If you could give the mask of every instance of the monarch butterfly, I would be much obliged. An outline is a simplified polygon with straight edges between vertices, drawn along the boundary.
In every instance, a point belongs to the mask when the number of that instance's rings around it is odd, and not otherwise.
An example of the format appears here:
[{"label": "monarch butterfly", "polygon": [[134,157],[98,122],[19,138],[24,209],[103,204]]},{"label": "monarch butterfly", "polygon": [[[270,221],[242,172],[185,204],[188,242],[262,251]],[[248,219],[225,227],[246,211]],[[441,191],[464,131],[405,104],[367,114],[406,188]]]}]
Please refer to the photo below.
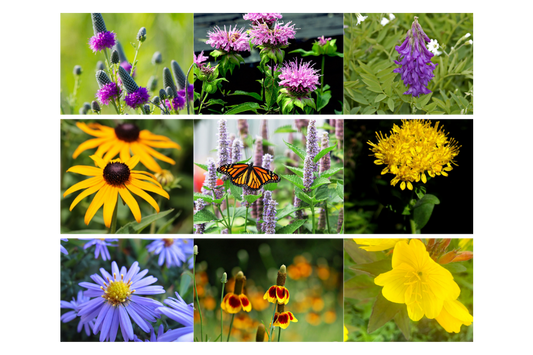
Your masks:
[{"label": "monarch butterfly", "polygon": [[252,190],[258,190],[265,184],[281,181],[279,176],[271,171],[262,167],[253,165],[253,163],[245,164],[236,164],[226,164],[219,167],[217,171],[230,177],[232,183],[237,186],[242,187],[247,187]]}]

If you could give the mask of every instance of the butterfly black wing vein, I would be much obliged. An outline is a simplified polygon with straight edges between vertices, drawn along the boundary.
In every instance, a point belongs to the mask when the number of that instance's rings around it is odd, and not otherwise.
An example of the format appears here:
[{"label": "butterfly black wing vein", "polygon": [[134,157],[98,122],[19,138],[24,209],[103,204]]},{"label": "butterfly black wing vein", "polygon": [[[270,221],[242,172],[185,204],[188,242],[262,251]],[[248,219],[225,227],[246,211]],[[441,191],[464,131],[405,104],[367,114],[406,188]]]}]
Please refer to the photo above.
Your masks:
[{"label": "butterfly black wing vein", "polygon": [[267,169],[257,166],[253,166],[253,162],[249,164],[226,164],[219,167],[217,171],[228,176],[233,184],[240,187],[247,187],[252,190],[259,190],[264,185],[269,183],[278,182],[281,180],[278,175]]}]

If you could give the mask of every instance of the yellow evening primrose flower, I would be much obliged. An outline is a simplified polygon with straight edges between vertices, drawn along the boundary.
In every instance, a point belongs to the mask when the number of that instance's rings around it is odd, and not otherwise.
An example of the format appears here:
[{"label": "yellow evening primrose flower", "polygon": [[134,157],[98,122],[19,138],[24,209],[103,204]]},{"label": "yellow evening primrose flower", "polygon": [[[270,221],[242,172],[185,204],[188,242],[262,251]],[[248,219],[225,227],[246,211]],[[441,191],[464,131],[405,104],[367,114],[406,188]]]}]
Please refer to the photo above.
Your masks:
[{"label": "yellow evening primrose flower", "polygon": [[391,302],[396,303],[406,304],[409,318],[416,322],[424,316],[432,320],[440,315],[446,300],[456,300],[460,294],[460,290],[451,273],[432,259],[426,250],[426,246],[419,239],[413,239],[408,243],[402,240],[396,244],[392,258],[392,270],[377,276],[374,281],[378,286],[383,286],[382,293],[385,298]]},{"label": "yellow evening primrose flower", "polygon": [[346,327],[345,325],[344,328],[344,341],[345,343],[348,339],[348,335],[349,333],[347,328]]},{"label": "yellow evening primrose flower", "polygon": [[94,123],[88,125],[78,121],[76,125],[84,132],[98,138],[90,139],[79,145],[73,154],[74,159],[78,157],[83,151],[98,147],[94,155],[107,161],[115,157],[120,154],[120,159],[125,162],[131,157],[130,152],[134,155],[138,155],[142,164],[150,170],[157,173],[163,170],[154,159],[155,158],[173,165],[176,164],[174,160],[156,151],[152,148],[170,148],[181,149],[179,145],[171,140],[167,137],[154,134],[147,130],[141,130],[133,123],[123,123],[118,125],[114,128]]},{"label": "yellow evening primrose flower", "polygon": [[395,186],[399,181],[401,190],[407,188],[413,191],[413,183],[421,181],[426,184],[427,180],[426,174],[432,177],[439,175],[448,176],[447,172],[452,170],[452,165],[457,165],[453,159],[458,155],[460,146],[453,138],[449,138],[437,121],[433,128],[431,121],[421,120],[402,120],[401,128],[395,124],[390,132],[390,136],[384,135],[380,132],[375,132],[379,143],[367,142],[371,147],[372,155],[377,159],[373,162],[377,165],[386,165],[380,174],[392,173],[396,176],[391,180],[391,185]]},{"label": "yellow evening primrose flower", "polygon": [[438,317],[436,317],[437,322],[449,333],[459,333],[462,325],[470,326],[473,322],[473,318],[470,314],[468,310],[462,303],[457,300],[445,300],[443,308],[441,312]]},{"label": "yellow evening primrose flower", "polygon": [[360,246],[359,248],[370,252],[377,251],[383,251],[389,249],[394,248],[397,242],[402,241],[408,241],[408,238],[352,238]]},{"label": "yellow evening primrose flower", "polygon": [[66,171],[83,175],[90,176],[90,178],[77,183],[66,190],[62,197],[64,197],[76,191],[86,189],[78,195],[72,203],[69,209],[71,211],[81,200],[90,195],[96,193],[86,212],[84,221],[87,226],[95,214],[103,204],[103,213],[105,225],[108,229],[111,225],[113,214],[119,195],[122,199],[129,207],[133,214],[137,222],[141,222],[141,212],[138,204],[132,193],[142,198],[152,205],[157,212],[159,212],[159,207],[157,203],[146,191],[155,193],[169,199],[169,195],[155,179],[154,175],[147,172],[133,170],[139,162],[139,156],[134,156],[123,162],[119,159],[116,160],[106,161],[94,155],[89,157],[95,162],[97,166],[73,166]]}]

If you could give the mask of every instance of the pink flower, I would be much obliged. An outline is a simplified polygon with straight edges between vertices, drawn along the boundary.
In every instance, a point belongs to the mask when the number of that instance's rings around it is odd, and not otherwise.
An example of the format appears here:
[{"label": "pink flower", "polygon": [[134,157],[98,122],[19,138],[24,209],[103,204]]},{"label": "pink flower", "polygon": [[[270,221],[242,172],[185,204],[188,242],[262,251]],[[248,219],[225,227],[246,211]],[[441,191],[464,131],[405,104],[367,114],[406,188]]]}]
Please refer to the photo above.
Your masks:
[{"label": "pink flower", "polygon": [[202,51],[198,56],[198,58],[193,52],[193,60],[195,64],[199,67],[202,67],[205,61],[206,62],[208,59],[208,57],[203,55],[204,53],[204,51]]},{"label": "pink flower", "polygon": [[237,31],[236,25],[232,30],[231,25],[228,31],[224,25],[224,31],[217,26],[215,26],[213,30],[208,32],[208,36],[209,38],[206,43],[217,49],[229,52],[250,51],[250,47],[248,42],[249,38],[243,27]]},{"label": "pink flower", "polygon": [[285,46],[289,44],[288,40],[295,38],[296,29],[294,27],[295,25],[290,22],[285,24],[276,23],[273,29],[270,29],[268,25],[264,23],[259,24],[253,27],[250,33],[251,41],[254,45],[258,46],[277,47]]},{"label": "pink flower", "polygon": [[266,23],[264,24],[270,25],[272,24],[283,17],[280,13],[248,13],[243,16],[243,19],[251,21],[253,25],[257,25],[261,23]]},{"label": "pink flower", "polygon": [[304,96],[317,89],[318,79],[320,75],[317,74],[318,70],[313,68],[310,62],[303,63],[302,59],[299,65],[296,58],[293,62],[285,62],[283,67],[281,69],[281,73],[279,77],[281,80],[279,84],[281,86],[285,86],[289,91],[297,96]]},{"label": "pink flower", "polygon": [[326,45],[329,40],[331,40],[331,38],[324,38],[324,36],[316,38],[319,40],[319,45],[322,46]]}]

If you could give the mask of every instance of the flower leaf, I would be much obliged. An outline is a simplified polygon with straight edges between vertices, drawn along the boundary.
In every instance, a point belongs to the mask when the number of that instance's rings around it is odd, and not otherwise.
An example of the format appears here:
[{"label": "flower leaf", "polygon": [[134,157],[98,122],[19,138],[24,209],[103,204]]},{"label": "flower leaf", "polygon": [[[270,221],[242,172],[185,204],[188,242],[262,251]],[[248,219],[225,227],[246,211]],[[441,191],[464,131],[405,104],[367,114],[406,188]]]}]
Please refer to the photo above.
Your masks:
[{"label": "flower leaf", "polygon": [[410,340],[410,321],[408,316],[407,309],[406,307],[402,307],[399,312],[395,315],[394,320],[394,321],[406,339],[406,340]]},{"label": "flower leaf", "polygon": [[314,180],[312,185],[310,187],[311,189],[315,189],[323,185],[328,184],[330,183],[329,179],[323,177],[319,177]]},{"label": "flower leaf", "polygon": [[298,131],[291,126],[293,125],[285,125],[280,127],[275,130],[274,134],[279,133],[295,133]]},{"label": "flower leaf", "polygon": [[293,172],[300,177],[303,178],[303,171],[305,171],[301,168],[294,167],[286,165],[284,165],[285,167]]},{"label": "flower leaf", "polygon": [[259,199],[262,196],[260,195],[246,195],[242,197],[247,201],[247,202],[251,204],[252,203]]},{"label": "flower leaf", "polygon": [[157,230],[156,234],[161,234],[166,233],[167,230],[177,218],[181,215],[181,211],[178,211],[175,216],[170,219],[162,226]]},{"label": "flower leaf", "polygon": [[200,198],[204,200],[204,202],[209,203],[213,202],[213,197],[211,196],[206,195],[201,193],[196,192],[193,196],[194,200],[196,200]]},{"label": "flower leaf", "polygon": [[195,165],[199,166],[201,168],[206,171],[208,170],[207,166],[208,165],[204,164],[195,163]]},{"label": "flower leaf", "polygon": [[245,102],[234,107],[226,112],[225,111],[225,115],[228,115],[240,113],[250,111],[257,113],[257,109],[261,108],[260,107],[258,103],[252,102]]},{"label": "flower leaf", "polygon": [[305,202],[310,205],[314,204],[313,203],[313,199],[311,198],[306,194],[302,191],[296,191],[296,194],[298,198],[304,202]]},{"label": "flower leaf", "polygon": [[298,147],[292,144],[288,143],[284,141],[284,142],[289,149],[290,149],[302,159],[302,161],[304,161],[306,156],[306,152]]},{"label": "flower leaf", "polygon": [[369,275],[375,277],[381,274],[392,270],[392,263],[391,259],[384,259],[373,262],[364,264],[358,264],[349,268]]},{"label": "flower leaf", "polygon": [[194,224],[198,224],[211,222],[216,220],[218,219],[213,213],[208,210],[204,208],[204,209],[201,210],[194,214],[193,220]]},{"label": "flower leaf", "polygon": [[242,187],[240,187],[230,183],[230,186],[229,186],[231,193],[231,195],[239,201],[242,201]]},{"label": "flower leaf", "polygon": [[381,290],[381,287],[377,286],[373,281],[374,280],[366,275],[358,275],[344,282],[344,297],[354,299],[363,300],[372,298],[377,297]]},{"label": "flower leaf", "polygon": [[313,160],[314,163],[316,163],[324,156],[328,153],[336,148],[336,146],[332,146],[321,150],[315,157]]},{"label": "flower leaf", "polygon": [[370,334],[384,325],[389,321],[395,317],[402,307],[406,309],[405,305],[401,304],[393,303],[385,299],[381,293],[379,293],[375,303],[374,304],[371,315],[369,320],[367,332]]},{"label": "flower leaf", "polygon": [[323,177],[328,178],[331,176],[344,169],[341,167],[337,167],[339,168],[332,168],[325,171],[319,176]]},{"label": "flower leaf", "polygon": [[115,232],[117,234],[137,234],[139,233],[153,222],[162,218],[163,218],[175,210],[171,209],[166,211],[150,215],[145,217],[138,223],[136,221],[128,223]]},{"label": "flower leaf", "polygon": [[293,220],[295,221],[293,223],[286,226],[280,228],[276,230],[276,234],[291,234],[303,225],[306,221],[306,219],[301,219],[297,220]]},{"label": "flower leaf", "polygon": [[236,90],[236,91],[232,93],[229,95],[227,96],[238,95],[243,95],[250,96],[260,101],[262,100],[261,96],[257,93],[253,92],[248,92],[240,90]]},{"label": "flower leaf", "polygon": [[300,189],[304,189],[302,178],[296,175],[279,175],[283,178],[284,178],[294,185],[300,188]]}]

